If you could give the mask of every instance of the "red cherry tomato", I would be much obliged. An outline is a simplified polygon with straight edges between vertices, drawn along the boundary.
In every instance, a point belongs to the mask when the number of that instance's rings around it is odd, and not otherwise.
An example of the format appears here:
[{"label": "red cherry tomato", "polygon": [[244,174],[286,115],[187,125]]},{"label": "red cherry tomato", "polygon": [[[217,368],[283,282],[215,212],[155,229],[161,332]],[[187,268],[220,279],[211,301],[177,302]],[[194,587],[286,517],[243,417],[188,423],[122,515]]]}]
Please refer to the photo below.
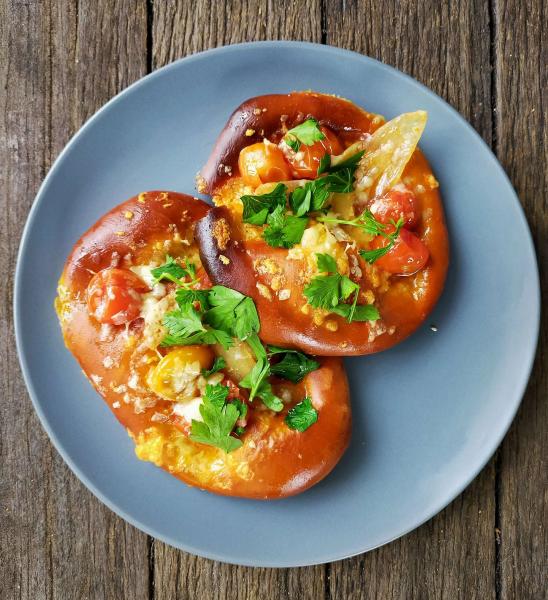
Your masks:
[{"label": "red cherry tomato", "polygon": [[142,303],[141,294],[148,291],[148,287],[139,277],[129,270],[116,268],[108,268],[98,272],[90,281],[87,290],[87,304],[89,313],[99,322],[120,325],[130,322],[139,316]]},{"label": "red cherry tomato", "polygon": [[341,154],[344,150],[344,148],[336,134],[324,126],[320,126],[320,129],[326,137],[310,146],[301,144],[299,152],[286,158],[291,165],[294,177],[299,178],[316,178],[319,165],[321,160],[326,154],[335,155]]},{"label": "red cherry tomato", "polygon": [[[414,234],[403,227],[399,233],[392,248],[386,254],[375,261],[375,265],[391,273],[401,275],[411,275],[417,272],[425,266],[429,257],[429,253],[428,249],[422,241]],[[371,245],[372,249],[383,248],[391,241],[383,236],[378,236],[373,240]]]},{"label": "red cherry tomato", "polygon": [[413,229],[416,225],[417,219],[414,194],[410,191],[406,191],[390,190],[385,196],[375,199],[370,208],[371,212],[378,221],[386,224],[392,221],[397,222],[400,218],[404,218],[404,226]]},{"label": "red cherry tomato", "polygon": [[260,142],[246,147],[241,150],[238,161],[238,165],[240,173],[245,183],[251,186],[256,187],[264,183],[282,181],[291,179],[291,171],[282,151],[274,143]]}]

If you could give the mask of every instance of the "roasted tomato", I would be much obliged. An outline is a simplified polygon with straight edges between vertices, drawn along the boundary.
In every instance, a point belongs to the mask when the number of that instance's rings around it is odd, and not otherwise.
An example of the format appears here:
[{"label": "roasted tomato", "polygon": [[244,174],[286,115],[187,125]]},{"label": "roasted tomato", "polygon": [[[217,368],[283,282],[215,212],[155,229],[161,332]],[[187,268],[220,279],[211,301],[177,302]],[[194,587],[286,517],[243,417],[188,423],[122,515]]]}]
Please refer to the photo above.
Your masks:
[{"label": "roasted tomato", "polygon": [[416,201],[415,195],[409,191],[391,190],[382,197],[375,199],[372,203],[370,207],[371,212],[378,221],[385,224],[396,223],[401,219],[407,228],[412,229],[416,226],[417,222]]},{"label": "roasted tomato", "polygon": [[[382,256],[376,262],[377,266],[392,274],[401,275],[413,275],[426,266],[429,257],[429,253],[428,249],[422,241],[414,234],[403,228],[400,231],[392,247]],[[377,236],[373,241],[371,245],[373,249],[385,248],[390,241],[385,237],[381,236]]]},{"label": "roasted tomato", "polygon": [[[266,408],[257,397],[249,403],[249,391],[240,387],[239,382],[255,366],[256,356],[246,342],[236,342],[228,348],[214,345],[160,346],[165,336],[163,317],[177,307],[175,284],[168,279],[156,284],[151,272],[170,257],[171,267],[193,264],[196,276],[191,286],[197,290],[207,289],[211,285],[200,263],[194,237],[195,223],[211,209],[204,203],[187,196],[170,192],[148,192],[131,199],[108,213],[78,241],[67,261],[59,283],[56,307],[66,345],[78,361],[84,372],[134,441],[138,458],[154,463],[188,484],[220,494],[253,498],[277,498],[299,493],[326,476],[342,456],[350,437],[350,410],[346,377],[340,358],[319,359],[319,368],[309,373],[297,384],[271,377],[272,391],[284,400],[283,408],[278,414]],[[205,391],[208,385],[227,387],[226,402],[247,404],[247,414],[240,413],[230,437],[243,444],[229,453],[219,447],[193,440],[193,421],[201,419]],[[310,397],[318,416],[318,421],[302,432],[290,429],[285,421],[288,412],[306,396]],[[128,327],[105,317],[119,314],[122,301],[136,301],[132,314],[139,316],[140,327]],[[103,300],[114,289],[111,308],[96,314]],[[216,357],[224,359],[224,365],[217,372],[211,372]],[[134,289],[140,300],[122,292],[117,288]]]},{"label": "roasted tomato", "polygon": [[[448,239],[437,181],[417,145],[428,118],[424,111],[403,114],[385,123],[381,116],[370,114],[347,100],[312,92],[296,92],[286,95],[267,95],[247,100],[231,115],[198,179],[199,190],[211,193],[216,207],[197,224],[196,232],[202,261],[212,282],[234,288],[254,298],[261,318],[260,339],[270,344],[293,347],[318,355],[356,355],[374,353],[391,347],[416,330],[434,307],[442,291],[448,266]],[[299,152],[308,153],[314,168],[299,172],[292,167],[294,179],[286,182],[286,215],[268,207],[279,206],[281,198],[247,201],[247,213],[258,211],[254,221],[244,216],[242,196],[249,193],[234,168],[241,150],[249,143],[246,130],[260,131],[264,138],[275,144],[307,121],[313,122],[300,130]],[[328,198],[320,199],[320,192],[325,194],[326,186],[300,179],[317,173],[318,147],[318,130],[326,134],[333,153],[324,173],[334,188]],[[374,251],[389,240],[383,234],[402,218],[405,226],[393,247],[383,256]],[[274,193],[275,185],[260,187],[255,196]],[[318,279],[329,273],[331,277],[318,294]],[[314,194],[318,193],[319,210],[312,208]],[[350,306],[356,301],[357,311]]]},{"label": "roasted tomato", "polygon": [[264,183],[283,181],[291,178],[291,170],[281,150],[274,144],[267,142],[260,142],[243,148],[239,155],[238,164],[239,171],[245,183],[254,187],[257,187]]},{"label": "roasted tomato", "polygon": [[298,152],[289,152],[287,158],[295,178],[316,178],[320,162],[325,155],[337,155],[342,154],[344,148],[336,134],[324,126],[320,126],[320,130],[325,137],[311,145],[301,145]]},{"label": "roasted tomato", "polygon": [[87,289],[87,303],[89,312],[98,322],[119,325],[130,322],[139,316],[141,309],[143,292],[149,291],[145,283],[136,275],[127,269],[113,268],[107,268],[97,273],[91,280]]}]

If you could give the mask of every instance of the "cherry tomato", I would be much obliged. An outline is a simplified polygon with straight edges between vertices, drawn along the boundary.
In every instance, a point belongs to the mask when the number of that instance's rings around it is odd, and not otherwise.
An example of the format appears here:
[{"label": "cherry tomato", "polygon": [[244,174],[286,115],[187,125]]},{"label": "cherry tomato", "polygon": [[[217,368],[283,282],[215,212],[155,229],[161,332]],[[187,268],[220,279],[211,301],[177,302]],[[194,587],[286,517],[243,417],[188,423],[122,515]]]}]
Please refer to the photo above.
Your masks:
[{"label": "cherry tomato", "polygon": [[[417,272],[425,266],[429,257],[429,253],[428,249],[422,241],[414,234],[403,227],[396,239],[394,245],[386,254],[375,261],[375,265],[391,273],[401,275],[411,275]],[[377,236],[373,241],[371,245],[373,249],[385,247],[390,241],[383,236]]]},{"label": "cherry tomato", "polygon": [[180,394],[189,393],[189,387],[194,386],[195,381],[194,377],[199,375],[201,371],[185,373],[185,369],[197,362],[200,369],[210,369],[215,358],[212,349],[206,345],[188,345],[174,348],[168,352],[150,372],[147,378],[150,389],[158,395],[171,400],[177,400]]},{"label": "cherry tomato", "polygon": [[246,184],[256,187],[264,183],[282,181],[291,179],[291,171],[282,151],[274,144],[267,142],[260,142],[246,147],[241,150],[238,161],[238,165],[240,173]]},{"label": "cherry tomato", "polygon": [[385,196],[375,199],[370,208],[371,212],[378,221],[382,223],[398,222],[400,218],[404,218],[404,226],[413,229],[416,225],[417,219],[414,194],[410,191],[390,190]]},{"label": "cherry tomato", "polygon": [[298,153],[292,154],[288,159],[291,165],[294,177],[299,178],[316,178],[319,165],[321,160],[326,154],[335,155],[340,154],[345,150],[336,134],[324,126],[320,126],[320,129],[325,136],[323,140],[316,142],[312,146],[301,145]]},{"label": "cherry tomato", "polygon": [[129,270],[116,268],[108,268],[98,272],[90,281],[87,290],[87,304],[89,313],[99,322],[120,325],[130,322],[139,316],[142,303],[141,294],[149,290],[146,284],[135,274]]}]

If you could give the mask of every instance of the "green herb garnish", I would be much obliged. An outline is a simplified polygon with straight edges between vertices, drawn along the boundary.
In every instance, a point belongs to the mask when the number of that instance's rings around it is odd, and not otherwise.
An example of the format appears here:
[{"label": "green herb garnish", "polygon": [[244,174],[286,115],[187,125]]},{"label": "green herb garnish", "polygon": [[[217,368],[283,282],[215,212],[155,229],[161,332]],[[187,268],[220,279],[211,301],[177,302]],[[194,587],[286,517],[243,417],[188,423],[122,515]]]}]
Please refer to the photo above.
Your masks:
[{"label": "green herb garnish", "polygon": [[210,369],[202,369],[202,375],[206,378],[220,371],[226,367],[226,360],[222,357],[216,357],[212,366]]},{"label": "green herb garnish", "polygon": [[319,368],[320,364],[307,355],[299,351],[286,349],[273,346],[268,346],[268,353],[272,356],[276,355],[282,359],[269,368],[272,374],[295,383],[299,382],[309,373]]},{"label": "green herb garnish", "polygon": [[259,318],[254,303],[252,299],[232,289],[222,286],[213,286],[208,292],[208,301],[210,308],[206,312],[204,316],[205,322],[215,329],[220,329],[241,340],[246,340],[250,335],[259,331],[260,325]]},{"label": "green herb garnish", "polygon": [[340,224],[358,227],[371,235],[384,237],[388,240],[388,244],[381,248],[370,250],[360,250],[359,254],[371,265],[379,258],[385,255],[394,245],[404,224],[403,218],[400,218],[397,222],[391,221],[390,225],[394,226],[394,230],[391,234],[386,231],[389,225],[378,222],[370,211],[367,209],[353,220],[346,220],[323,216],[318,217],[318,221],[326,223]]},{"label": "green herb garnish", "polygon": [[[377,320],[379,316],[378,310],[373,306],[358,306],[357,301],[360,287],[349,278],[338,273],[335,260],[329,255],[323,254],[317,254],[318,269],[328,274],[314,277],[308,285],[304,288],[303,292],[309,304],[317,308],[322,308],[345,317],[350,323],[354,320]],[[352,294],[354,296],[351,304],[346,304],[345,300],[349,299]]]},{"label": "green herb garnish", "polygon": [[331,163],[331,158],[330,156],[327,152],[320,160],[319,165],[317,171],[317,175],[319,175],[329,170]]},{"label": "green herb garnish", "polygon": [[[163,280],[168,280],[178,284],[178,285],[189,286],[196,282],[196,267],[191,263],[180,264],[171,256],[167,255],[165,264],[151,270],[151,274],[156,282],[159,282]],[[191,282],[184,282],[184,278],[189,278]]]},{"label": "green herb garnish", "polygon": [[262,234],[265,240],[271,247],[277,247],[290,248],[301,241],[308,219],[303,217],[299,217],[294,215],[289,215],[285,212],[285,208],[278,206],[267,218],[268,225]]},{"label": "green herb garnish", "polygon": [[279,183],[272,191],[264,194],[256,195],[245,195],[240,198],[243,204],[243,222],[259,226],[265,224],[268,216],[280,205],[283,209],[286,205],[286,195],[287,187],[283,184]]},{"label": "green herb garnish", "polygon": [[329,167],[328,171],[332,173],[344,169],[352,169],[352,172],[355,172],[359,162],[363,156],[366,151],[362,150],[335,165]]},{"label": "green herb garnish", "polygon": [[309,397],[305,397],[304,399],[289,410],[286,416],[285,421],[289,428],[301,432],[303,432],[318,420],[318,413],[312,405],[311,399]]},{"label": "green herb garnish", "polygon": [[[179,309],[166,313],[162,322],[168,333],[161,342],[162,346],[200,344],[214,344],[219,343],[228,349],[232,344],[232,337],[244,340],[253,333],[258,332],[260,325],[258,315],[253,300],[238,292],[222,286],[215,286],[208,290],[191,290],[179,289],[176,293],[176,301]],[[199,302],[199,308],[195,306]]]},{"label": "green herb garnish", "polygon": [[267,380],[271,373],[266,351],[256,334],[248,338],[247,342],[255,354],[257,361],[253,369],[240,381],[239,385],[250,390],[250,400],[257,396],[262,400],[265,405],[273,411],[278,412],[283,409],[283,402],[273,393],[271,385]]},{"label": "green herb garnish", "polygon": [[[238,420],[244,417],[247,407],[241,402],[227,402],[229,387],[219,384],[214,386],[207,385],[199,408],[203,421],[192,419],[190,437],[193,441],[217,447],[228,453],[242,447],[242,441],[230,435]],[[245,413],[241,413],[245,407]]]},{"label": "green herb garnish", "polygon": [[312,118],[309,118],[299,125],[289,130],[284,138],[285,143],[296,152],[299,151],[301,144],[309,146],[313,145],[315,142],[323,140],[325,137],[320,128],[318,121]]}]

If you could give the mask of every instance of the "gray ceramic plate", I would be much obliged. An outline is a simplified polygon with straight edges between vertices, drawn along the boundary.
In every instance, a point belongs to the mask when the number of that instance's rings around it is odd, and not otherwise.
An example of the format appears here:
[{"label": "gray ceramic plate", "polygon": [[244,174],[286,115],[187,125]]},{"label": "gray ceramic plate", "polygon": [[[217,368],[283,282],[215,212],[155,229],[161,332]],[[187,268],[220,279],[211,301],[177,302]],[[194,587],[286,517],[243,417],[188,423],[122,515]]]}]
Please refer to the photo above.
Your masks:
[{"label": "gray ceramic plate", "polygon": [[[514,417],[527,382],[535,350],[539,319],[539,287],[535,254],[526,221],[515,194],[499,164],[477,134],[451,107],[423,86],[395,70],[363,56],[330,47],[296,43],[260,43],[226,47],[186,58],[146,77],[109,102],[75,136],[57,160],[38,193],[23,236],[15,281],[15,312],[17,341],[24,375],[37,412],[57,449],[80,479],[111,509],[149,534],[192,553],[224,561],[256,566],[293,566],[327,562],[363,552],[403,535],[437,513],[469,484],[496,449]],[[384,354],[346,360],[351,385],[354,422],[352,444],[333,474],[311,490],[289,500],[262,502],[219,497],[187,487],[154,466],[136,460],[131,440],[84,378],[72,357],[65,349],[53,309],[56,282],[67,254],[78,237],[112,206],[143,190],[166,189],[192,193],[195,173],[205,161],[214,140],[232,110],[248,96],[306,88],[341,95],[388,117],[419,108],[429,111],[429,122],[421,144],[440,182],[451,239],[452,261],[443,298],[425,326],[407,341]]]}]

